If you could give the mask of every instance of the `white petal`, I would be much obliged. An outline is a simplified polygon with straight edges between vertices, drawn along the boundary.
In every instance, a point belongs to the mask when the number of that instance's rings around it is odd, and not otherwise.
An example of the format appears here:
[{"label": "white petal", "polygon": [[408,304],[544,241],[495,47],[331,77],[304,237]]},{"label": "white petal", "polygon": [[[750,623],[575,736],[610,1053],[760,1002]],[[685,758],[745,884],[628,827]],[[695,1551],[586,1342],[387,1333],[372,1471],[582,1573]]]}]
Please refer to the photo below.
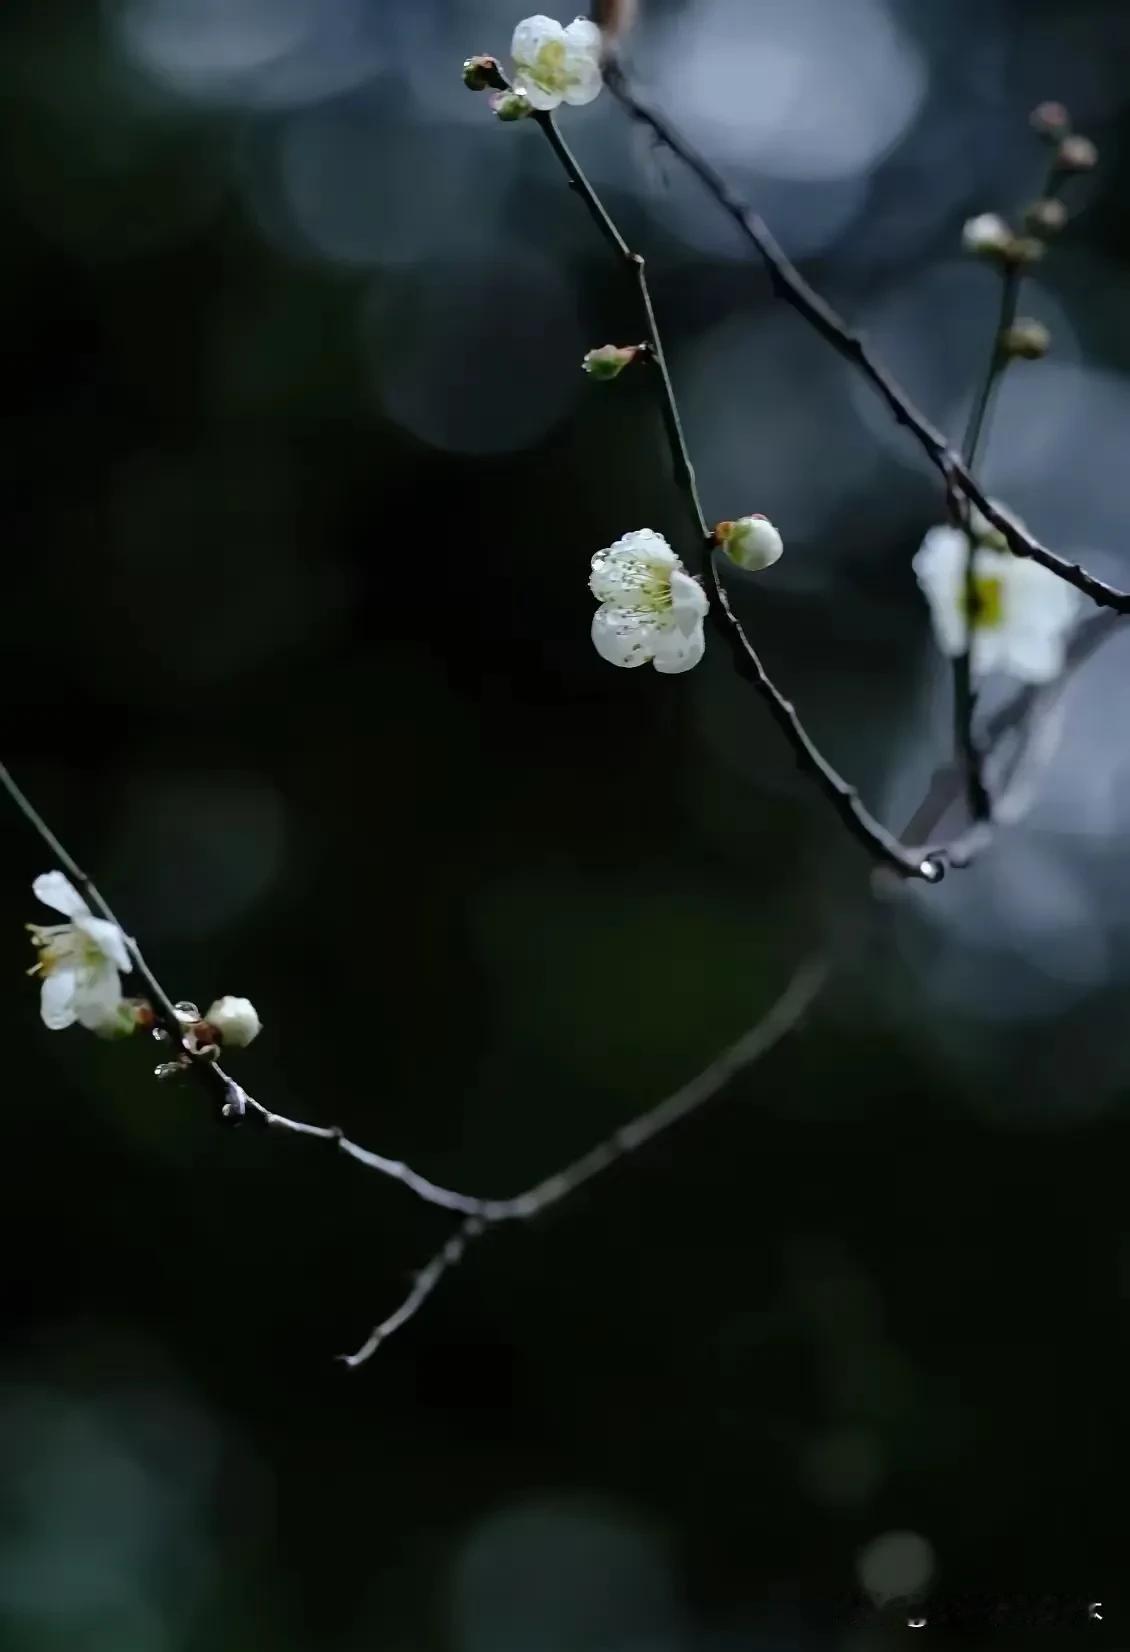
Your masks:
[{"label": "white petal", "polygon": [[562,100],[562,89],[541,84],[538,74],[538,55],[546,45],[560,44],[564,59],[568,58],[568,44],[563,26],[554,20],[539,14],[521,21],[515,29],[511,47],[516,73],[516,80],[521,90],[535,109],[547,111],[557,107]]},{"label": "white petal", "polygon": [[122,931],[115,924],[103,919],[86,916],[76,919],[75,927],[90,938],[102,954],[120,970],[127,973],[132,969],[132,963]]},{"label": "white petal", "polygon": [[1054,680],[1063,670],[1065,658],[1065,639],[1061,636],[1017,632],[1010,636],[1001,668],[1019,680],[1030,683],[1046,683]]},{"label": "white petal", "polygon": [[558,107],[562,101],[562,94],[542,88],[528,72],[520,75],[515,81],[512,89],[525,97],[533,109],[543,112],[550,112]]},{"label": "white petal", "polygon": [[1071,624],[1085,600],[1079,592],[1048,570],[1027,559],[1010,557],[1013,566],[1009,573],[1011,610],[1023,624],[1035,623],[1043,628],[1058,630]]},{"label": "white petal", "polygon": [[[962,597],[967,546],[966,536],[960,529],[938,526],[929,530],[911,564],[929,605],[937,642],[942,651],[950,656],[961,654],[966,644],[967,628]],[[984,564],[979,560],[977,569],[984,572]]]},{"label": "white petal", "polygon": [[689,670],[702,659],[705,649],[704,631],[701,620],[688,637],[675,628],[667,629],[657,641],[653,662],[655,670],[664,674],[675,674]]},{"label": "white petal", "polygon": [[645,528],[628,533],[615,542],[613,550],[622,549],[643,557],[652,562],[665,565],[673,565],[678,562],[678,558],[663,535],[653,530]]},{"label": "white petal", "polygon": [[651,530],[644,529],[626,535],[592,557],[589,586],[598,601],[631,604],[633,597],[645,584],[665,581],[671,570],[679,565],[679,560],[664,538]]},{"label": "white petal", "polygon": [[99,965],[87,967],[79,971],[74,996],[74,1009],[78,1020],[85,1027],[92,1030],[116,1021],[121,999],[121,984],[117,969],[108,960]]},{"label": "white petal", "polygon": [[76,1018],[74,1006],[76,983],[76,972],[72,969],[59,968],[43,978],[41,989],[41,1017],[49,1030],[61,1030],[73,1024]]},{"label": "white petal", "polygon": [[673,569],[670,576],[670,584],[672,599],[672,613],[676,627],[683,636],[691,636],[696,628],[701,629],[701,622],[708,609],[708,600],[699,582],[680,569]]},{"label": "white petal", "polygon": [[578,16],[563,31],[566,41],[572,50],[599,59],[603,49],[603,39],[600,27],[595,22],[584,16]]},{"label": "white petal", "polygon": [[90,911],[85,902],[64,874],[57,870],[36,877],[33,884],[33,891],[37,898],[46,905],[70,918],[86,914]]},{"label": "white petal", "polygon": [[631,610],[604,603],[594,614],[591,631],[593,644],[601,658],[616,666],[630,668],[645,664],[651,659],[656,641],[656,627],[654,621]]},{"label": "white petal", "polygon": [[975,628],[970,641],[970,667],[973,678],[978,680],[994,672],[1010,672],[1011,637],[1002,625],[995,628]]},{"label": "white petal", "polygon": [[603,89],[603,71],[599,61],[587,56],[567,59],[566,71],[569,76],[569,83],[564,93],[564,102],[571,106],[583,106],[593,101]]}]

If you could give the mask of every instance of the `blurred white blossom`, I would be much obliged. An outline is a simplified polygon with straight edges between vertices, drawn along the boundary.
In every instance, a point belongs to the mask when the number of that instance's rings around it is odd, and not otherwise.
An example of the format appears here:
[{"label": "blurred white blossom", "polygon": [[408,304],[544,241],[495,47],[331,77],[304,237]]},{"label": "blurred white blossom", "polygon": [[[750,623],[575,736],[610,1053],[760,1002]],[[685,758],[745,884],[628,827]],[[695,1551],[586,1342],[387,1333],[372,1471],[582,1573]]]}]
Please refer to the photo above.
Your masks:
[{"label": "blurred white blossom", "polygon": [[962,242],[966,251],[979,256],[991,256],[1004,254],[1011,246],[1015,237],[1007,224],[998,214],[986,212],[971,218],[963,225]]},{"label": "blurred white blossom", "polygon": [[718,523],[714,529],[715,538],[732,560],[747,571],[761,571],[776,562],[783,553],[783,542],[780,534],[771,521],[761,513],[754,513],[734,520]]},{"label": "blurred white blossom", "polygon": [[649,528],[630,533],[593,557],[589,587],[601,605],[592,619],[592,640],[599,655],[613,665],[630,668],[651,662],[657,671],[667,674],[685,672],[701,660],[705,647],[703,620],[709,604],[700,584],[689,575],[664,538]]},{"label": "blurred white blossom", "polygon": [[521,21],[515,29],[511,50],[516,76],[515,91],[524,94],[535,110],[552,111],[562,102],[573,105],[587,104],[597,97],[602,87],[602,35],[596,24],[581,16],[566,27],[546,16],[537,15]]},{"label": "blurred white blossom", "polygon": [[1008,552],[1004,538],[977,512],[972,512],[971,529],[975,542],[972,571],[974,592],[971,603],[966,583],[968,541],[964,530],[944,525],[929,529],[912,565],[930,607],[936,638],[942,651],[953,658],[963,652],[968,638],[972,672],[977,678],[995,670],[1032,683],[1051,681],[1062,671],[1067,637],[1083,600],[1075,589],[1038,564]]},{"label": "blurred white blossom", "polygon": [[55,871],[36,877],[32,888],[38,899],[70,920],[62,924],[28,926],[40,957],[33,971],[41,977],[41,1015],[50,1030],[60,1030],[77,1022],[102,1036],[118,1036],[132,1031],[135,1024],[132,1008],[122,1003],[120,972],[129,972],[132,966],[124,935],[115,924],[92,915],[84,900],[61,872]]},{"label": "blurred white blossom", "polygon": [[261,1030],[261,1022],[253,1004],[246,998],[226,995],[212,1003],[204,1019],[226,1047],[246,1047],[256,1038]]}]

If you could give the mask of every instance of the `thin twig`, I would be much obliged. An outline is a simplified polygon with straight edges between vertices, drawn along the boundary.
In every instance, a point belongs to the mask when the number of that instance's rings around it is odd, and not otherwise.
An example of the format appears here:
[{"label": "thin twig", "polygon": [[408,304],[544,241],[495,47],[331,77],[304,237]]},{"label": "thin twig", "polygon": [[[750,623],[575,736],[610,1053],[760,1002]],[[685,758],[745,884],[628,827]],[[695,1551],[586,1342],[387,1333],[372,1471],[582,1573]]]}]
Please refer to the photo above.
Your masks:
[{"label": "thin twig", "polygon": [[418,1275],[407,1298],[392,1315],[377,1325],[357,1352],[342,1357],[351,1367],[364,1363],[388,1336],[415,1314],[451,1267],[461,1260],[470,1242],[501,1222],[533,1220],[577,1191],[580,1187],[691,1114],[720,1092],[738,1072],[760,1059],[797,1026],[826,983],[830,969],[818,957],[802,964],[782,995],[763,1018],[691,1080],[644,1115],[627,1124],[565,1168],[510,1200],[483,1201],[476,1212],[462,1224]]},{"label": "thin twig", "polygon": [[1002,508],[987,497],[965,463],[871,351],[868,345],[807,282],[779,245],[764,221],[743,202],[716,169],[662,116],[642,101],[630,86],[621,65],[613,59],[605,67],[606,85],[629,115],[642,124],[695,175],[756,249],[766,266],[774,291],[875,387],[898,423],[908,429],[943,476],[950,478],[1004,537],[1012,553],[1031,558],[1102,606],[1123,614],[1130,613],[1130,593],[1108,584],[1044,546]]},{"label": "thin twig", "polygon": [[640,295],[648,337],[649,353],[659,374],[660,402],[676,476],[715,588],[718,604],[710,609],[713,623],[727,634],[742,675],[755,686],[792,747],[799,765],[815,780],[850,833],[876,858],[905,876],[935,883],[943,875],[941,862],[908,852],[867,810],[855,790],[824,757],[807,732],[792,703],[776,687],[729,601],[698,492],[692,463],[648,285],[644,259],[631,250],[561,133],[551,113],[538,113],[533,116],[561,164],[572,188],[582,201],[603,238],[633,275]]}]

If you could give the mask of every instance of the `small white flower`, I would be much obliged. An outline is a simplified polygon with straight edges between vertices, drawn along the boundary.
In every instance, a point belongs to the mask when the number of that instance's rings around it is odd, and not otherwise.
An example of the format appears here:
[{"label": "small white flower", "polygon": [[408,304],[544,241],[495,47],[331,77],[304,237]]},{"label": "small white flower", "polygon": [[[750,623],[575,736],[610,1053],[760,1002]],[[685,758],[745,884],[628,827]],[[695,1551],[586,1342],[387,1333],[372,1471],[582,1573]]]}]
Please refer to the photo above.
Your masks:
[{"label": "small white flower", "polygon": [[578,18],[566,27],[545,16],[537,15],[520,22],[515,29],[511,50],[515,71],[515,91],[524,95],[536,111],[551,111],[563,102],[573,105],[588,104],[598,95],[602,87],[602,35],[597,25],[585,18]]},{"label": "small white flower", "polygon": [[1083,600],[1075,589],[1037,563],[1008,552],[1002,535],[974,510],[970,521],[976,543],[973,566],[975,599],[972,605],[967,601],[966,580],[967,537],[961,529],[944,525],[929,529],[912,565],[928,602],[939,647],[951,658],[963,653],[968,633],[972,674],[978,678],[996,670],[1031,684],[1052,681],[1063,669],[1067,639]]},{"label": "small white flower", "polygon": [[776,562],[783,553],[783,542],[780,534],[773,524],[760,512],[717,524],[714,537],[736,564],[749,571],[761,571]]},{"label": "small white flower", "polygon": [[115,924],[92,915],[84,900],[61,872],[55,871],[37,877],[32,887],[37,898],[70,920],[64,924],[29,926],[40,957],[33,971],[42,977],[41,1014],[46,1027],[56,1031],[76,1023],[105,1036],[119,1036],[133,1022],[132,1012],[123,1007],[120,974],[133,968],[124,935]]},{"label": "small white flower", "polygon": [[589,586],[600,605],[592,621],[592,641],[600,657],[615,665],[630,668],[651,662],[656,670],[667,675],[687,671],[701,660],[705,647],[703,620],[709,605],[701,586],[687,572],[664,538],[648,528],[628,534],[593,557]]},{"label": "small white flower", "polygon": [[963,227],[962,236],[963,246],[967,252],[982,256],[996,256],[1005,253],[1013,245],[1014,237],[1008,225],[997,213],[984,213],[967,220]]},{"label": "small white flower", "polygon": [[203,1018],[218,1035],[223,1045],[227,1047],[245,1047],[255,1039],[261,1030],[261,1022],[253,1005],[248,999],[229,995],[214,1001]]}]

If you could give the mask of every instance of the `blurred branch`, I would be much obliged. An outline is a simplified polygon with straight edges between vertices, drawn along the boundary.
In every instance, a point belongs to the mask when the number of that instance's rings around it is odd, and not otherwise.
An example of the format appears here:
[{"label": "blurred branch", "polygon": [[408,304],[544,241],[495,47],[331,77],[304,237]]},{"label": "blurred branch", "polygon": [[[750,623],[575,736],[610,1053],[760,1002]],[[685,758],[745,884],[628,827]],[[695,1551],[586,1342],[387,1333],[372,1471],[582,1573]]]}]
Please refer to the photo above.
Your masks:
[{"label": "blurred branch", "polygon": [[[964,590],[964,645],[953,661],[955,749],[964,777],[970,812],[974,822],[987,822],[993,814],[973,727],[976,699],[972,675],[972,642],[981,599],[976,580],[976,537],[969,519],[970,514],[967,503],[960,523],[965,535]],[[963,446],[964,463],[971,468],[975,464],[982,437],[986,432],[998,389],[1011,358],[1007,343],[1007,332],[1015,320],[1021,281],[1021,265],[1013,263],[1005,267],[1001,276],[1001,297],[987,367],[973,404]]]},{"label": "blurred branch", "polygon": [[[936,883],[943,874],[942,864],[909,851],[868,812],[855,789],[827,761],[808,734],[792,703],[777,688],[733,609],[721,577],[719,554],[715,552],[697,489],[695,475],[647,281],[645,260],[629,247],[558,128],[552,114],[536,111],[533,116],[566,173],[570,186],[581,199],[603,238],[628,270],[637,286],[647,331],[650,356],[659,378],[661,407],[674,467],[718,600],[710,609],[711,622],[728,636],[740,674],[754,686],[793,749],[799,766],[815,780],[847,829],[876,858],[905,876]],[[496,70],[498,80],[506,86],[505,78]]]},{"label": "blurred branch", "polygon": [[377,1325],[357,1352],[342,1357],[345,1363],[354,1367],[365,1362],[386,1339],[417,1312],[449,1269],[459,1262],[472,1241],[500,1222],[532,1220],[570,1196],[579,1188],[686,1117],[717,1095],[738,1072],[760,1059],[797,1026],[826,983],[830,967],[821,959],[814,957],[800,966],[782,995],[763,1018],[691,1080],[645,1114],[621,1128],[565,1168],[510,1200],[483,1201],[416,1277],[412,1290],[394,1313]]},{"label": "blurred branch", "polygon": [[907,428],[948,483],[951,479],[1001,534],[1014,554],[1029,557],[1084,593],[1097,604],[1121,614],[1130,613],[1130,594],[1105,582],[1048,549],[984,494],[969,468],[873,354],[868,345],[808,283],[781,248],[765,222],[745,204],[715,168],[676,131],[667,119],[642,101],[632,89],[620,64],[612,58],[605,66],[606,85],[629,115],[650,130],[699,180],[756,249],[767,268],[774,291],[871,382],[899,424]]},{"label": "blurred branch", "polygon": [[[1064,670],[1053,683],[1023,686],[987,720],[984,740],[986,760],[1000,755],[1009,735],[1018,735],[1015,751],[1007,763],[1002,759],[997,781],[998,800],[996,813],[999,820],[1013,823],[1022,816],[1035,793],[1039,775],[1051,757],[1050,742],[1066,694],[1073,678],[1104,644],[1123,630],[1118,617],[1109,611],[1089,615],[1077,625],[1067,646]],[[963,790],[962,771],[950,763],[935,772],[922,802],[906,825],[903,835],[908,842],[927,844],[936,834],[946,841],[945,857],[955,868],[965,866],[986,846],[990,838],[984,823],[974,822],[952,832],[945,830],[947,816],[961,803]]]}]

